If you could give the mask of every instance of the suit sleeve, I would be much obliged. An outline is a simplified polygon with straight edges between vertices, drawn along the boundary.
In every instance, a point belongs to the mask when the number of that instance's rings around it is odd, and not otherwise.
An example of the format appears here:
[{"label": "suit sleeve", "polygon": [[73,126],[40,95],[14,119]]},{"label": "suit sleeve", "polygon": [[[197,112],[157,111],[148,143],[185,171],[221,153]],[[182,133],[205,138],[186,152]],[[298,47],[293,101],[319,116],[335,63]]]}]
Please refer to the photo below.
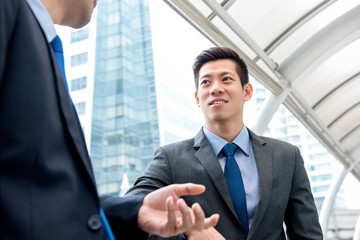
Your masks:
[{"label": "suit sleeve", "polygon": [[[155,151],[154,158],[145,170],[142,176],[138,178],[133,187],[129,189],[125,196],[145,195],[162,187],[169,185],[173,183],[171,175],[171,167],[169,163],[169,158],[168,154],[164,148],[160,147]],[[167,238],[163,238],[155,235],[150,234],[148,240],[182,240],[187,238],[182,234],[175,236]]]},{"label": "suit sleeve", "polygon": [[323,239],[321,228],[319,222],[318,216],[317,209],[315,205],[308,177],[305,169],[303,160],[301,156],[298,147],[295,150],[295,166],[293,178],[291,191],[288,204],[285,215],[285,222],[287,229],[288,235],[290,239],[311,239],[316,240]]},{"label": "suit sleeve", "polygon": [[139,196],[125,197],[102,196],[100,199],[100,204],[104,211],[116,239],[139,240],[143,239],[147,239],[148,234],[137,228],[137,218],[139,209],[142,203],[144,197]]},{"label": "suit sleeve", "polygon": [[155,152],[153,159],[145,170],[142,176],[137,179],[133,187],[129,189],[129,190],[126,194],[127,196],[140,195],[145,195],[162,187],[172,184],[171,172],[171,168],[168,162],[168,157],[167,153],[164,148],[160,147]]}]

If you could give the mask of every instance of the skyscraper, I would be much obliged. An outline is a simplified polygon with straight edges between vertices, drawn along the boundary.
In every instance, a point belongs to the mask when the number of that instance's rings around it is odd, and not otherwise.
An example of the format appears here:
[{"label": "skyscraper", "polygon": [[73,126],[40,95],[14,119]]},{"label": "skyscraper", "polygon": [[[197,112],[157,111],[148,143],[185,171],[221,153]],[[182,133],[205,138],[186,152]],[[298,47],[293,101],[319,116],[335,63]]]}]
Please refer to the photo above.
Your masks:
[{"label": "skyscraper", "polygon": [[66,65],[70,93],[82,125],[93,166],[99,194],[121,195],[136,179],[142,172],[152,158],[155,148],[160,145],[154,73],[149,8],[147,0],[111,0],[107,1],[99,1],[90,24],[82,29],[78,30],[69,30],[71,34],[64,34]]},{"label": "skyscraper", "polygon": [[146,1],[140,0],[134,1],[114,0],[99,2],[97,16],[94,91],[91,133],[90,153],[93,164],[99,192],[102,193],[120,195],[123,177],[127,175],[129,182],[133,183],[152,158],[155,147],[159,145],[159,134],[155,88],[152,48],[148,5]]}]

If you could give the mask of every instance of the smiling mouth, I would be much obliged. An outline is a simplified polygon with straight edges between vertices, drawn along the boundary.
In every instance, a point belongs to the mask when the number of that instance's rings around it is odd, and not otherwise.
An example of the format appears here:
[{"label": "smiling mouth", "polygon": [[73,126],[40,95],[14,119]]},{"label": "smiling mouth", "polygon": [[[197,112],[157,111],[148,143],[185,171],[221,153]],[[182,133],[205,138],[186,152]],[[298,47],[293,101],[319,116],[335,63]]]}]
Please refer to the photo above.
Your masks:
[{"label": "smiling mouth", "polygon": [[210,104],[211,105],[217,105],[226,103],[228,101],[215,101]]}]

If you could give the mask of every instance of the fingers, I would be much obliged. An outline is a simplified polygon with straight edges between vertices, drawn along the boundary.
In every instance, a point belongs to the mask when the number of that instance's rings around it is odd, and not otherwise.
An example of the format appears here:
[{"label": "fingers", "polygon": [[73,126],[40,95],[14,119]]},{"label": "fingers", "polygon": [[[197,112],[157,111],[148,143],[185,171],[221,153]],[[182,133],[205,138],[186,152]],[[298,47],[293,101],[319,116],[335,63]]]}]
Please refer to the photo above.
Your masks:
[{"label": "fingers", "polygon": [[202,209],[198,203],[194,203],[196,204],[193,204],[192,209],[194,213],[195,217],[194,228],[198,230],[200,230],[204,228],[205,215]]},{"label": "fingers", "polygon": [[208,218],[205,219],[204,225],[204,229],[205,229],[216,226],[219,220],[219,216],[220,218],[219,214],[214,214],[212,215]]},{"label": "fingers", "polygon": [[220,216],[214,215],[209,218],[205,218],[205,214],[199,204],[194,204],[191,209],[183,199],[179,199],[179,196],[184,195],[191,195],[203,193],[205,189],[204,185],[192,184],[174,184],[155,191],[147,195],[144,199],[138,215],[138,226],[144,231],[164,237],[174,236],[180,233],[205,229],[216,225]]},{"label": "fingers", "polygon": [[180,232],[193,231],[197,231],[210,228],[210,227],[214,227],[218,222],[219,218],[219,214],[215,214],[209,217],[210,218],[205,218],[205,214],[201,207],[198,203],[193,204],[192,208],[190,209],[187,205],[183,199],[179,199],[177,203],[182,215],[182,222],[181,226],[178,226],[179,233]]},{"label": "fingers", "polygon": [[182,223],[179,227],[178,225],[178,231],[180,232],[184,232],[193,229],[193,222],[191,214],[191,210],[188,206],[183,199],[179,199],[177,203],[177,204],[182,215]]},{"label": "fingers", "polygon": [[168,228],[171,229],[175,229],[176,227],[176,215],[175,210],[176,212],[176,206],[174,202],[172,197],[168,197],[166,201],[167,210],[167,214]]},{"label": "fingers", "polygon": [[205,215],[201,207],[198,203],[194,203],[196,204],[193,204],[192,208],[195,215],[195,229],[200,230],[205,229],[216,226],[216,225],[218,222],[219,218],[219,214],[214,214],[208,218],[205,218]]}]

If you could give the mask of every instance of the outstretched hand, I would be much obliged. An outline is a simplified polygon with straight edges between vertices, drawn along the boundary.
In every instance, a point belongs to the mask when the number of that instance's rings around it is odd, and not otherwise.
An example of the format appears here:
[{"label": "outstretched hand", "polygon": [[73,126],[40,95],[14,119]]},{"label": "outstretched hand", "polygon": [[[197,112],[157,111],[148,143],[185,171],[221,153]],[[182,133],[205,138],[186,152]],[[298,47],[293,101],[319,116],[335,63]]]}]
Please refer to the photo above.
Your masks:
[{"label": "outstretched hand", "polygon": [[191,208],[186,204],[184,200],[179,198],[180,196],[187,195],[197,195],[203,193],[206,188],[202,185],[188,183],[186,184],[175,184],[164,187],[152,192],[145,197],[138,213],[138,225],[143,231],[163,237],[168,237],[177,235],[181,233],[192,231],[200,231],[215,226],[219,219],[219,215],[215,214],[205,219],[205,215],[201,207],[197,202]]}]

